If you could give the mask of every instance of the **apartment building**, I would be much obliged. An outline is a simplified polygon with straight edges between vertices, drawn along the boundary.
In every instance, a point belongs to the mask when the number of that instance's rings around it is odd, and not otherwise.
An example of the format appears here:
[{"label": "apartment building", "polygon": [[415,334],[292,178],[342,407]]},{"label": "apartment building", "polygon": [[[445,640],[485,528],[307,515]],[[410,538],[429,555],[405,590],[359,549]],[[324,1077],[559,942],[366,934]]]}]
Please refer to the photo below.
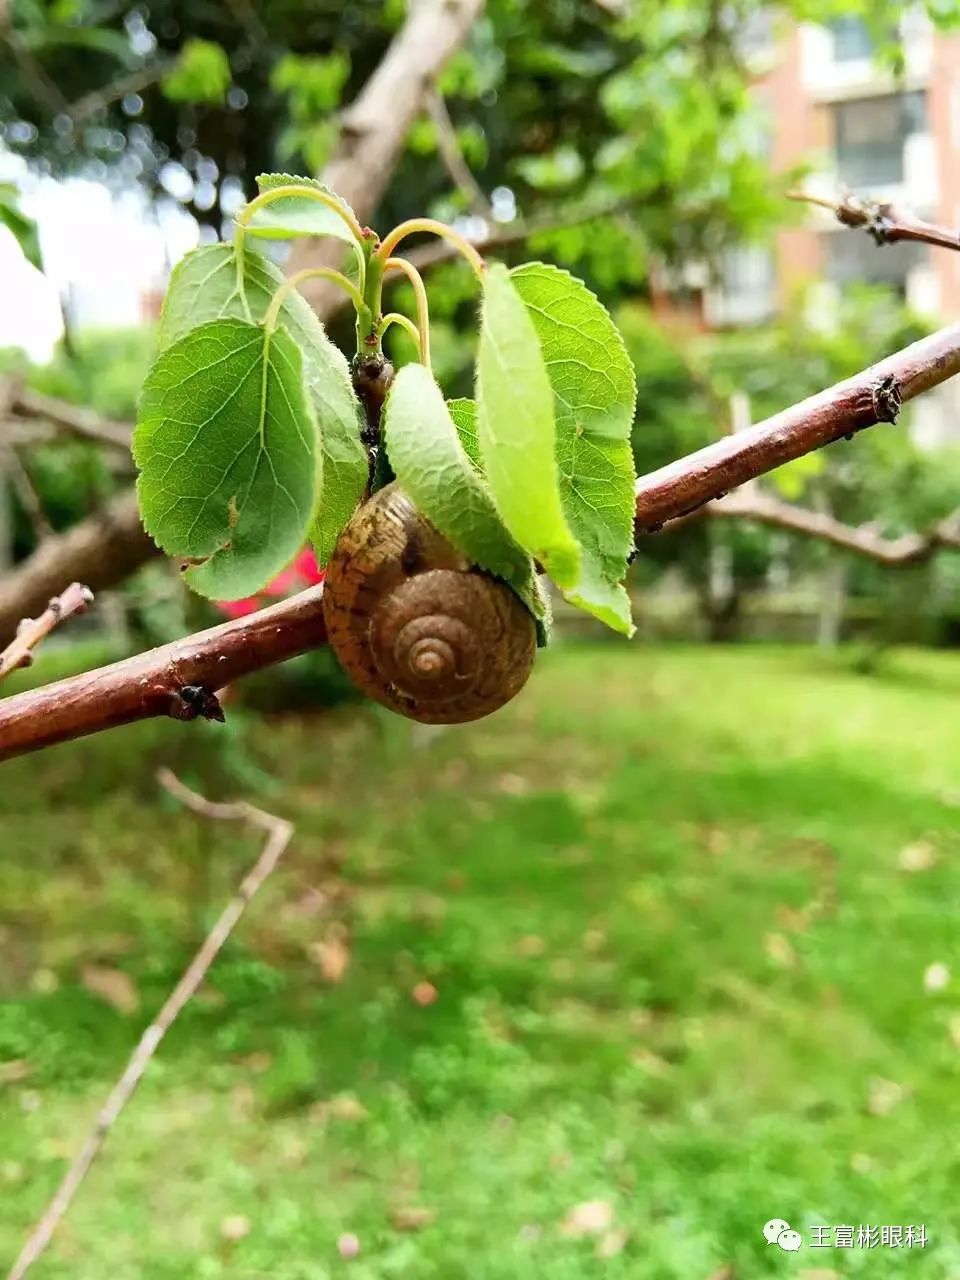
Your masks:
[{"label": "apartment building", "polygon": [[[746,46],[756,74],[755,93],[766,121],[768,154],[772,169],[781,173],[802,162],[814,165],[807,187],[830,196],[845,188],[873,199],[906,205],[920,216],[948,227],[960,228],[960,35],[937,32],[921,7],[903,10],[899,33],[903,57],[902,75],[897,77],[878,63],[868,30],[861,20],[847,16],[827,26],[785,23],[771,12],[746,33]],[[960,254],[907,243],[877,247],[868,236],[845,229],[828,212],[810,208],[800,225],[780,232],[773,249],[750,246],[728,255],[720,287],[708,289],[703,296],[703,320],[710,328],[761,322],[786,303],[800,286],[815,281],[816,312],[829,315],[831,296],[852,281],[887,282],[920,313],[935,319],[960,319]],[[931,446],[960,438],[960,392],[946,388],[917,406],[913,428],[918,441]]]}]

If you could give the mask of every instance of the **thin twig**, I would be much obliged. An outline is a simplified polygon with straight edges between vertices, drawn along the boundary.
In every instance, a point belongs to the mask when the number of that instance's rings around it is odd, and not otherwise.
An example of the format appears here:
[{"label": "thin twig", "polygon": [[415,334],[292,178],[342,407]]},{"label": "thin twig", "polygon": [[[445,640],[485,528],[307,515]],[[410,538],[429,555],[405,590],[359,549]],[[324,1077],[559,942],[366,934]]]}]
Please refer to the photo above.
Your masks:
[{"label": "thin twig", "polygon": [[846,227],[865,230],[878,246],[902,241],[912,241],[960,251],[960,234],[920,219],[908,211],[899,208],[890,203],[872,201],[847,191],[839,200],[801,191],[793,191],[788,194],[791,199],[813,204],[833,212],[838,221]]},{"label": "thin twig", "polygon": [[[44,510],[41,497],[25,464],[16,448],[10,447],[4,450],[6,464],[12,484],[22,506],[30,521],[38,543],[53,535],[54,531]],[[0,440],[0,450],[4,443]]]},{"label": "thin twig", "polygon": [[259,857],[238,888],[150,1026],[144,1032],[125,1069],[106,1100],[91,1131],[9,1273],[6,1280],[20,1280],[44,1252],[120,1114],[138,1086],[166,1032],[198,990],[212,964],[252,899],[276,866],[295,830],[291,822],[242,802],[230,804],[213,803],[188,788],[170,770],[162,769],[158,774],[159,783],[189,809],[209,819],[246,822],[265,832],[267,837]]},{"label": "thin twig", "polygon": [[63,111],[68,104],[56,82],[49,76],[39,60],[13,27],[5,24],[2,33],[3,42],[7,45],[19,67],[35,100],[45,106],[50,115],[54,116]]},{"label": "thin twig", "polygon": [[[486,236],[471,241],[479,252],[485,254],[525,242],[534,236],[581,225],[602,218],[625,212],[634,207],[636,201],[619,198],[591,206],[587,205],[567,211],[528,220],[518,220],[492,231]],[[420,271],[459,258],[456,249],[444,242],[438,242],[414,249],[404,256]]]},{"label": "thin twig", "polygon": [[66,113],[74,123],[79,123],[129,94],[139,92],[154,85],[166,75],[175,64],[173,60],[166,60],[132,72],[101,88],[84,95],[72,102],[66,109]]},{"label": "thin twig", "polygon": [[425,94],[425,103],[429,117],[437,133],[438,150],[449,177],[466,198],[471,211],[485,218],[492,217],[492,207],[486,194],[481,187],[465,159],[445,99],[435,85]]},{"label": "thin twig", "polygon": [[74,582],[58,596],[51,599],[45,611],[37,619],[24,619],[17,631],[17,635],[0,654],[0,680],[22,666],[29,666],[33,659],[33,650],[62,622],[73,615],[84,611],[93,601],[93,593],[84,585]]}]

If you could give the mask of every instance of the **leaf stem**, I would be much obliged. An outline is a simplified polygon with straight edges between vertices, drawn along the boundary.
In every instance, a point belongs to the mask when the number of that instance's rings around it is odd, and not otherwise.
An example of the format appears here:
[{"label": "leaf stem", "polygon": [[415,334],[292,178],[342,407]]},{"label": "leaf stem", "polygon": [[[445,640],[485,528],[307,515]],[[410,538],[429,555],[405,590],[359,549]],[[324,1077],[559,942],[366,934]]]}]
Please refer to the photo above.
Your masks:
[{"label": "leaf stem", "polygon": [[392,257],[385,262],[385,271],[399,270],[406,276],[414,291],[417,309],[417,326],[420,336],[420,361],[430,369],[431,363],[429,316],[428,298],[422,277],[413,264],[404,258]]},{"label": "leaf stem", "polygon": [[236,216],[236,224],[246,232],[254,213],[279,199],[296,197],[311,199],[323,204],[340,217],[358,242],[364,242],[363,230],[355,216],[336,196],[314,187],[290,184],[269,189],[261,193],[245,205]]},{"label": "leaf stem", "polygon": [[486,263],[474,246],[452,227],[437,220],[426,218],[415,218],[403,222],[394,228],[384,239],[374,254],[386,264],[401,241],[411,234],[422,232],[433,234],[449,242],[470,264],[478,278],[482,281],[486,268]]},{"label": "leaf stem", "polygon": [[356,307],[359,323],[371,323],[369,310],[359,289],[345,275],[333,268],[319,267],[317,268],[305,268],[284,281],[278,288],[274,294],[264,318],[264,324],[269,332],[275,328],[281,307],[289,295],[304,281],[311,278],[321,278],[331,281],[348,294]]},{"label": "leaf stem", "polygon": [[[413,339],[417,343],[422,363],[429,367],[429,338],[424,342],[423,331],[418,328],[408,316],[398,312],[392,312],[383,316],[377,327],[377,337],[381,339],[391,324],[396,324],[403,328]],[[426,345],[426,352],[423,350]]]}]

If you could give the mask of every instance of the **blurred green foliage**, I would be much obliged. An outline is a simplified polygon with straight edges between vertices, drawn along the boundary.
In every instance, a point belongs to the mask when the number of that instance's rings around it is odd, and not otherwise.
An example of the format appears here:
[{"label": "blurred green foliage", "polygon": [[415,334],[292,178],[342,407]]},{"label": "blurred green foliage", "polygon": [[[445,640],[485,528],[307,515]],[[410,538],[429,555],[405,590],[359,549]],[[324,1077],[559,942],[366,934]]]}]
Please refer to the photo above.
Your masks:
[{"label": "blurred green foliage", "polygon": [[[958,1052],[955,991],[924,984],[930,966],[960,967],[953,905],[958,887],[956,664],[944,655],[903,654],[872,679],[802,650],[613,649],[551,649],[519,700],[490,720],[434,734],[378,713],[278,719],[257,726],[253,758],[285,785],[263,802],[296,822],[293,845],[158,1055],[42,1264],[50,1278],[135,1280],[268,1274],[281,1280],[597,1277],[703,1280],[728,1268],[745,1277],[781,1276],[793,1261],[765,1246],[760,1227],[775,1213],[806,1233],[817,1223],[926,1223],[929,1246],[812,1255],[841,1275],[942,1280],[960,1267],[955,1201]],[[155,786],[154,768],[167,762],[209,795],[233,794],[209,748],[223,727],[159,723],[127,729],[3,766],[0,961],[0,1121],[4,1134],[0,1254],[12,1260],[141,1032],[258,850],[259,836],[183,812]],[[565,1224],[577,1204],[609,1205],[610,1227],[579,1235]],[[348,1231],[360,1237],[359,1257],[340,1258],[336,1240]],[[420,1230],[402,1230],[404,1210],[432,1214]],[[227,1239],[239,1215],[249,1234]]]}]

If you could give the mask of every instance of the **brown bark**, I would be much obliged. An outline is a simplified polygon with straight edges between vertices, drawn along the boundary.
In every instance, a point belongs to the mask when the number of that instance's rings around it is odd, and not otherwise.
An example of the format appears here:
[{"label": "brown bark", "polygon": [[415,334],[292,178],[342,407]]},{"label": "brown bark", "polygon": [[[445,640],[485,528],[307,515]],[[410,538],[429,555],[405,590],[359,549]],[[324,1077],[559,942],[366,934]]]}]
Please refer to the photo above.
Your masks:
[{"label": "brown bark", "polygon": [[164,715],[177,719],[223,718],[214,691],[245,675],[323,645],[326,636],[322,612],[322,587],[314,587],[266,609],[100,669],[81,674],[29,692],[0,700],[0,760],[129,722]]},{"label": "brown bark", "polygon": [[939,549],[949,548],[960,550],[960,511],[946,518],[924,534],[914,532],[895,538],[884,537],[869,526],[849,526],[828,514],[808,510],[761,493],[745,495],[739,493],[726,500],[712,503],[704,509],[703,514],[719,519],[752,520],[827,542],[834,546],[890,567],[904,567],[928,561]]}]

